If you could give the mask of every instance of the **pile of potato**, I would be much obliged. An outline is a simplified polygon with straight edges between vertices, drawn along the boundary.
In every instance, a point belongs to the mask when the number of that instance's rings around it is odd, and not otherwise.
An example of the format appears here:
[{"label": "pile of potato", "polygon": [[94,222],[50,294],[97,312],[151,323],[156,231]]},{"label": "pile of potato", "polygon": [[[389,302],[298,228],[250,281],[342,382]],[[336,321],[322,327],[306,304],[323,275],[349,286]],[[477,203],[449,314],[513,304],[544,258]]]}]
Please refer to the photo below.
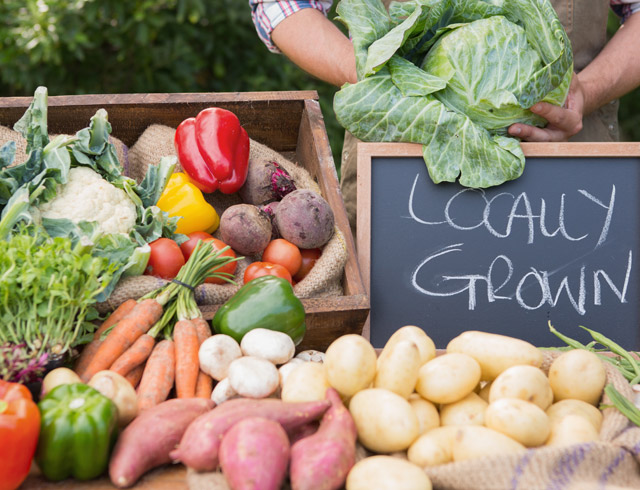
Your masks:
[{"label": "pile of potato", "polygon": [[476,331],[467,331],[452,340],[443,354],[436,356],[435,344],[421,328],[407,325],[394,333],[379,355],[367,340],[357,335],[345,335],[335,340],[326,351],[324,365],[313,368],[295,368],[283,386],[283,394],[294,389],[287,383],[294,383],[298,400],[322,400],[327,385],[336,389],[347,405],[356,425],[359,442],[370,451],[380,455],[362,460],[353,467],[347,480],[347,489],[374,488],[402,488],[399,478],[413,478],[419,489],[432,487],[421,467],[487,456],[520,452],[533,447],[570,444],[597,439],[603,415],[597,407],[606,381],[605,367],[595,354],[582,350],[563,351],[551,364],[548,375],[541,368],[544,353],[528,342],[505,336]]}]

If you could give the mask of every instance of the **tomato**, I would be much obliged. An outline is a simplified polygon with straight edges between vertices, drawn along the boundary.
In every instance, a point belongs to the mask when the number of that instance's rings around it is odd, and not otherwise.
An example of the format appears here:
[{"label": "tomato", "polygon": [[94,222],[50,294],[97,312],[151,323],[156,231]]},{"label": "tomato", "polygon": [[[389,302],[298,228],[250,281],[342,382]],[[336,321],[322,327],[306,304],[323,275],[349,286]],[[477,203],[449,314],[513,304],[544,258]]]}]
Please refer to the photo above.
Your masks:
[{"label": "tomato", "polygon": [[[234,275],[237,267],[237,261],[233,261],[219,268],[215,269],[215,272],[221,272],[230,274]],[[212,238],[203,240],[206,242],[211,242],[214,249],[218,251],[223,249],[228,245],[222,241],[212,237]],[[226,284],[227,282],[221,278],[213,277],[208,277],[205,281],[206,283],[219,284]],[[230,248],[218,256],[223,257],[230,257],[235,258],[236,256],[235,252]]]},{"label": "tomato", "polygon": [[280,238],[271,241],[264,250],[262,256],[262,261],[284,266],[293,277],[298,271],[302,263],[302,258],[300,250],[296,245],[284,239]]},{"label": "tomato", "polygon": [[185,260],[188,260],[191,254],[195,248],[199,240],[213,239],[212,235],[206,232],[202,231],[197,231],[188,234],[189,239],[180,245],[180,248],[184,256]]},{"label": "tomato", "polygon": [[147,267],[145,270],[145,274],[168,279],[175,278],[181,268],[185,263],[185,259],[179,245],[174,241],[168,238],[159,238],[149,244],[151,249],[150,255]]},{"label": "tomato", "polygon": [[293,277],[294,280],[298,282],[302,280],[309,272],[313,267],[321,255],[322,254],[322,250],[318,248],[312,249],[300,249],[301,255],[301,265],[297,273]]},{"label": "tomato", "polygon": [[292,283],[292,277],[288,270],[282,265],[265,262],[252,262],[246,269],[244,275],[244,282],[245,284],[253,279],[266,275],[272,275],[283,278]]}]

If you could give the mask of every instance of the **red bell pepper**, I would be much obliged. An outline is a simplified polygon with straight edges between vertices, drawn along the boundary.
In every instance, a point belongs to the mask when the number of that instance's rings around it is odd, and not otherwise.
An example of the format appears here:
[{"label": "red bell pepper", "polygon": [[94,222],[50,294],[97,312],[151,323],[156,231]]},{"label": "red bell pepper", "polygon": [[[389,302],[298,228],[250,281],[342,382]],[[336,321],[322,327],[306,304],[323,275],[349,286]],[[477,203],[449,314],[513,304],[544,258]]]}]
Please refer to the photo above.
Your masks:
[{"label": "red bell pepper", "polygon": [[211,193],[218,189],[223,193],[230,194],[238,191],[247,178],[250,143],[249,136],[234,113],[220,108],[208,108],[203,110],[194,118],[189,118],[183,121],[177,128],[174,140],[174,144],[181,166],[199,189],[206,193]]},{"label": "red bell pepper", "polygon": [[0,490],[16,490],[28,475],[37,444],[40,430],[40,412],[29,391],[24,385],[0,380]]}]

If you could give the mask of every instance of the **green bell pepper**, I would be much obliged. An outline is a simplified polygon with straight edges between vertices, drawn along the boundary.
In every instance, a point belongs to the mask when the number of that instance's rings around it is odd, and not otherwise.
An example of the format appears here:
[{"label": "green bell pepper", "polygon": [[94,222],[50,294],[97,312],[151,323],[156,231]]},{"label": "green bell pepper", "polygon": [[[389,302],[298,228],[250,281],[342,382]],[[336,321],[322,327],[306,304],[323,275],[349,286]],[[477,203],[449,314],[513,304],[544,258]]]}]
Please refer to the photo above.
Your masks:
[{"label": "green bell pepper", "polygon": [[252,280],[243,286],[225,303],[218,309],[212,321],[213,326],[216,332],[228,335],[240,342],[245,334],[254,328],[265,328],[286,333],[291,337],[296,345],[300,343],[306,331],[304,306],[294,293],[291,285],[287,280],[271,275],[265,275]]},{"label": "green bell pepper", "polygon": [[97,477],[107,469],[111,450],[117,438],[117,407],[112,401],[90,386],[78,383],[57,386],[38,403],[41,414],[41,429],[36,454],[36,461],[43,475],[49,480],[58,481],[70,477],[82,480],[87,480]]}]

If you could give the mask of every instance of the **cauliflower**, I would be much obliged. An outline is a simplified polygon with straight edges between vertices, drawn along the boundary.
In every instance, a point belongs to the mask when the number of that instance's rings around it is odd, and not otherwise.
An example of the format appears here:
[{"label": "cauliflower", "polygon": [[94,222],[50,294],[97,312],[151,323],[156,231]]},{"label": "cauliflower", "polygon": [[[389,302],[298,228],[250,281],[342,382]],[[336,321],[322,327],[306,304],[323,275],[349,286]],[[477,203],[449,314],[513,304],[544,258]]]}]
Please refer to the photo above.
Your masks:
[{"label": "cauliflower", "polygon": [[65,218],[74,222],[87,221],[97,222],[102,233],[117,233],[128,234],[135,225],[137,217],[136,206],[122,189],[116,187],[101,177],[97,172],[87,167],[75,167],[70,170],[68,182],[58,188],[58,194],[50,201],[40,205],[39,209],[43,217],[57,219]]}]

